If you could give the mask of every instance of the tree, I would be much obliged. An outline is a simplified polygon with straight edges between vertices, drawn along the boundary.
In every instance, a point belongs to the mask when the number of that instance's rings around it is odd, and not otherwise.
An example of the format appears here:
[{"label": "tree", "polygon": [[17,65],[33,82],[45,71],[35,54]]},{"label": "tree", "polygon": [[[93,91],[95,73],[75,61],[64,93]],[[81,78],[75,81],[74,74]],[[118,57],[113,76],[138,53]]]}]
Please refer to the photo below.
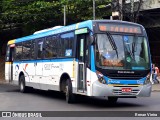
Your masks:
[{"label": "tree", "polygon": [[[3,41],[17,38],[32,34],[36,31],[59,25],[63,25],[63,6],[66,5],[67,9],[66,11],[67,15],[67,25],[86,20],[91,19],[93,19],[93,12],[92,14],[93,6],[93,0],[0,0],[0,30],[1,28],[0,35],[0,47],[1,45],[7,43]],[[106,16],[111,13],[105,10],[107,9],[101,9],[97,6],[106,5],[112,1],[110,0],[95,0],[96,4],[96,19],[101,19],[103,15],[104,16]]]},{"label": "tree", "polygon": [[[66,8],[67,18],[67,23],[69,24],[85,20],[92,19],[93,19],[93,0],[62,0],[61,3],[62,5],[66,5],[67,9]],[[102,19],[102,16],[108,15],[108,13],[105,9],[101,9],[97,6],[103,5],[106,5],[112,1],[110,0],[98,0],[94,1],[96,2],[96,19]]]},{"label": "tree", "polygon": [[50,2],[43,0],[22,0],[2,0],[1,5],[2,3],[2,13],[1,20],[3,25],[2,29],[12,29],[19,26],[25,29],[26,34],[32,33],[37,30],[45,28],[45,26],[49,26],[50,24],[56,22],[53,20],[58,19],[61,14],[60,12],[59,14],[61,8],[60,4],[56,1],[52,1]]},{"label": "tree", "polygon": [[[0,19],[0,27],[1,31],[0,36],[2,35],[2,32],[7,31],[9,35],[6,36],[6,39],[11,39],[24,36],[31,34],[33,34],[35,31],[51,27],[58,25],[63,25],[63,6],[66,5],[67,9],[66,11],[67,15],[67,25],[86,20],[91,19],[93,19],[92,9],[92,1],[94,0],[1,0],[0,3],[0,10],[1,14]],[[104,16],[110,14],[104,9],[99,9],[97,6],[102,5],[107,5],[112,0],[96,0],[96,17],[97,19],[101,19],[103,15]],[[17,29],[19,32],[14,33]]]},{"label": "tree", "polygon": [[[26,28],[26,32],[28,35],[28,30],[30,34],[31,33],[39,29],[42,29],[52,25],[52,26],[57,25],[62,25],[63,21],[63,6],[66,5],[67,7],[67,11],[66,9],[67,15],[67,24],[72,24],[70,23],[78,22],[84,20],[91,19],[93,18],[92,13],[92,0],[2,0],[1,3],[2,8],[2,12],[1,21],[3,25],[1,28],[3,29],[4,28],[11,29],[18,26]],[[103,18],[102,17],[102,15],[106,15],[109,14],[105,11],[101,11],[97,6],[96,11],[96,15],[97,19]],[[96,6],[104,4],[108,4],[111,0],[96,0]]]},{"label": "tree", "polygon": [[139,14],[140,9],[142,4],[142,0],[139,0],[135,2],[134,0],[131,0],[129,4],[128,2],[126,5],[125,1],[122,9],[124,17],[124,21],[125,20],[133,22],[138,22]]}]

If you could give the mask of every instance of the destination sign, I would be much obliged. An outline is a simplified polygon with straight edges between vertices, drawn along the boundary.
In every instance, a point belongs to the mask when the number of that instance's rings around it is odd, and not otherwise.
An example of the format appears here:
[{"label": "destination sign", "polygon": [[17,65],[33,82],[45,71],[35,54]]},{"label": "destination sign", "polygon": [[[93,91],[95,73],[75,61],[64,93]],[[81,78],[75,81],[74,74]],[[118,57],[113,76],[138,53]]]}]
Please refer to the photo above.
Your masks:
[{"label": "destination sign", "polygon": [[138,34],[142,34],[142,31],[140,26],[132,25],[125,24],[121,24],[107,23],[99,23],[99,30],[102,31],[115,32],[130,33],[136,34],[134,33]]}]

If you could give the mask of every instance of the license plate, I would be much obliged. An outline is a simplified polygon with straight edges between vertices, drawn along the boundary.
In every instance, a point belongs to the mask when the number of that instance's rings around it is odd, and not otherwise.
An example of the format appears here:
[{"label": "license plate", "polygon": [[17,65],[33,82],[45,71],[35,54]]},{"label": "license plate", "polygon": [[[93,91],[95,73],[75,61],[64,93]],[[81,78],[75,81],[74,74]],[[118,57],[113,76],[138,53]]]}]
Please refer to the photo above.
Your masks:
[{"label": "license plate", "polygon": [[122,88],[122,92],[124,93],[128,93],[132,92],[132,89],[130,88]]}]

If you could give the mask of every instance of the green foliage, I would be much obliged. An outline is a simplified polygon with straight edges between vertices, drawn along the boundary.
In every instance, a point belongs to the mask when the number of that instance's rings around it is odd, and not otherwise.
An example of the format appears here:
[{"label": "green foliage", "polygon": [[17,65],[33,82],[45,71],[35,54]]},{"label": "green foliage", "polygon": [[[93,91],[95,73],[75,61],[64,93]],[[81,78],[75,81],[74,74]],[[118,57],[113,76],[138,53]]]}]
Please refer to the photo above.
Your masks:
[{"label": "green foliage", "polygon": [[[93,0],[62,0],[62,4],[65,4],[67,7],[67,13],[69,17],[69,19],[73,19],[73,21],[77,21],[81,20],[80,21],[89,19],[93,19]],[[106,10],[101,11],[98,6],[102,5],[106,5],[112,1],[110,0],[95,0],[96,6],[95,5],[96,9],[96,19],[100,19],[104,16],[109,14],[105,11]]]},{"label": "green foliage", "polygon": [[[58,25],[63,25],[63,6],[66,5],[67,24],[71,24],[77,22],[85,20],[92,19],[93,13],[92,14],[93,8],[93,0],[1,0],[0,3],[0,14],[1,12],[0,21],[0,29],[13,29],[16,27],[20,27],[24,33],[24,35],[31,34],[35,31]],[[111,13],[106,12],[105,9],[103,10],[98,7],[100,5],[107,5],[112,0],[95,0],[96,2],[96,19],[101,19],[103,15],[104,16],[109,14]]]}]

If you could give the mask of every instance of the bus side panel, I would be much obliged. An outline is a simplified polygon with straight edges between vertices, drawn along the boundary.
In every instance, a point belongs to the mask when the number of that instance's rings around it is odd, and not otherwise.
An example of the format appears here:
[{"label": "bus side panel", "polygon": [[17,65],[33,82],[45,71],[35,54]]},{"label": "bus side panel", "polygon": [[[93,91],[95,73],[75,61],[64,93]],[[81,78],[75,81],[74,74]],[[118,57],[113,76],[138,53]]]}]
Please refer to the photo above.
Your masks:
[{"label": "bus side panel", "polygon": [[43,68],[42,70],[43,65],[43,61],[41,60],[34,63],[36,64],[34,65],[35,67],[34,66],[35,72],[34,81],[31,83],[34,83],[35,88],[42,89],[44,88],[41,86],[41,84],[43,81]]},{"label": "bus side panel", "polygon": [[[44,62],[43,65],[43,75],[42,75],[43,77],[41,81],[40,82],[41,89],[48,90],[55,90],[59,91],[60,86],[59,82],[60,84],[60,77],[61,77],[63,73],[67,73],[71,79],[72,81],[73,79],[73,61],[67,61],[63,60],[65,61],[62,60],[62,62],[58,60],[59,61],[52,61],[52,60],[49,62]],[[76,85],[72,83],[72,86],[74,86]]]},{"label": "bus side panel", "polygon": [[[73,61],[73,63],[72,67],[73,65],[71,74],[72,86],[72,92],[76,94],[77,93],[78,79],[78,61]],[[69,69],[71,66],[69,67],[68,65]]]},{"label": "bus side panel", "polygon": [[86,78],[87,80],[86,79],[87,84],[86,82],[87,86],[87,95],[90,96],[91,96],[92,92],[91,89],[92,91],[91,86],[91,70],[87,68]]},{"label": "bus side panel", "polygon": [[21,65],[17,63],[13,63],[13,79],[14,81],[18,81],[19,79],[20,66]]},{"label": "bus side panel", "polygon": [[72,83],[73,92],[76,93],[77,92],[77,88],[78,84],[77,85],[78,81],[77,82],[78,78],[78,71],[77,73],[78,69],[78,63],[79,62],[75,61],[73,63],[73,73],[71,74],[73,74],[71,79],[73,80]]},{"label": "bus side panel", "polygon": [[[75,70],[74,72],[75,68],[72,66],[77,63],[74,63],[74,61],[66,61],[64,62],[60,62],[59,65],[59,76],[58,74],[59,78],[60,78],[63,73],[67,73],[69,76],[72,82],[72,87],[73,91],[76,89],[75,86],[76,88],[75,83],[76,85],[75,76]],[[59,80],[58,83],[60,83]]]},{"label": "bus side panel", "polygon": [[44,62],[42,66],[43,72],[43,79],[40,84],[41,84],[41,89],[45,89],[46,90],[55,88],[52,86],[55,84],[53,84],[55,77],[51,76],[52,72],[51,68],[52,64],[51,61],[46,61],[48,62]]},{"label": "bus side panel", "polygon": [[5,62],[5,79],[8,83],[9,81],[11,78],[10,79],[11,67],[11,62]]},{"label": "bus side panel", "polygon": [[93,96],[93,87],[94,89],[93,84],[94,82],[98,81],[98,78],[95,72],[91,71],[91,96]]},{"label": "bus side panel", "polygon": [[[30,81],[31,77],[35,78],[32,76],[35,76],[34,67],[30,65],[32,65],[32,63],[25,63],[21,62],[21,63],[16,62],[14,63],[13,64],[13,82],[18,85],[20,75],[21,71],[24,75],[25,77],[26,86],[32,86],[33,88],[33,85],[28,83],[30,83]],[[33,79],[32,80],[33,82]]]},{"label": "bus side panel", "polygon": [[58,84],[59,78],[58,74],[59,68],[59,63],[57,62],[52,62],[51,60],[49,61],[43,62],[42,68],[43,70],[43,77],[41,81],[40,82],[41,89],[48,90],[59,90]]},{"label": "bus side panel", "polygon": [[29,86],[37,88],[36,86],[39,86],[35,84],[37,84],[35,78],[35,66],[33,62],[28,62],[30,63],[23,63],[23,69],[25,77],[26,85]]},{"label": "bus side panel", "polygon": [[13,61],[13,83],[18,85],[19,79],[19,75],[21,71],[21,69],[22,63],[20,66],[20,64],[15,62],[15,64]]}]

